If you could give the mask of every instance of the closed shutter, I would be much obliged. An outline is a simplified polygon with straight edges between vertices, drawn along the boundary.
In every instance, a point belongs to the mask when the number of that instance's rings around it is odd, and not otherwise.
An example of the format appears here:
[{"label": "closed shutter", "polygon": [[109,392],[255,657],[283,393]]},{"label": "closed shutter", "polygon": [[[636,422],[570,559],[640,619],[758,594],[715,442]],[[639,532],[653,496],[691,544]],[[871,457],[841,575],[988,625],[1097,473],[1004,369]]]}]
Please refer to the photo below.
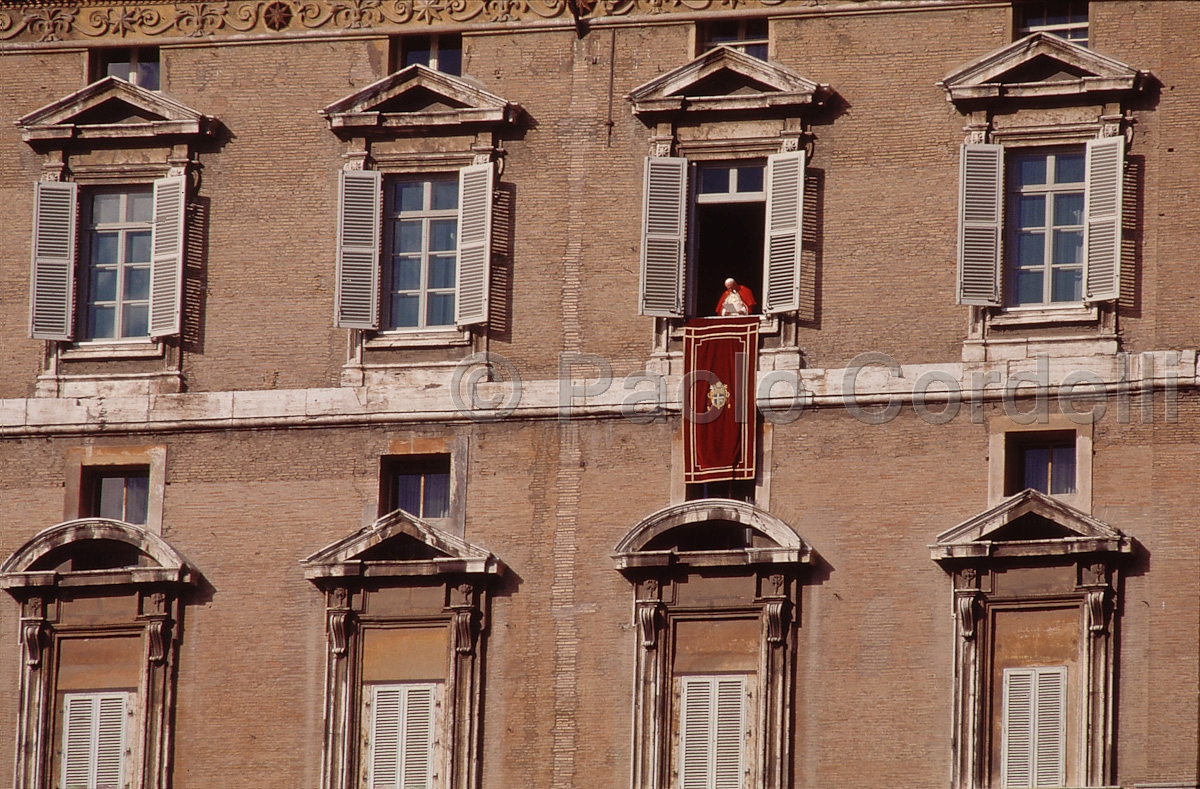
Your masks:
[{"label": "closed shutter", "polygon": [[374,171],[342,171],[340,175],[335,326],[343,328],[378,329],[378,302],[382,188],[380,172]]},{"label": "closed shutter", "polygon": [[77,184],[70,182],[38,182],[35,187],[35,204],[32,245],[31,284],[31,337],[38,339],[59,340],[72,340],[74,327],[73,310],[75,267],[77,204]]},{"label": "closed shutter", "polygon": [[1086,242],[1085,291],[1087,301],[1113,300],[1120,297],[1121,230],[1124,162],[1124,138],[1110,137],[1089,141],[1087,145]]},{"label": "closed shutter", "polygon": [[99,700],[96,747],[96,789],[122,789],[125,741],[126,699],[123,694],[101,696]]},{"label": "closed shutter", "polygon": [[431,789],[433,768],[432,762],[434,717],[434,690],[432,685],[408,687],[405,701],[403,743],[403,779],[400,789]]},{"label": "closed shutter", "polygon": [[1035,743],[1035,787],[1062,787],[1065,783],[1065,726],[1066,668],[1038,669],[1036,686]]},{"label": "closed shutter", "polygon": [[745,696],[744,680],[740,678],[721,678],[716,681],[715,738],[714,747],[714,789],[738,789],[742,786],[743,764],[743,744],[745,740],[744,702]]},{"label": "closed shutter", "polygon": [[174,176],[156,180],[153,189],[153,214],[149,333],[152,338],[180,334],[185,237],[186,176]]},{"label": "closed shutter", "polygon": [[1062,787],[1065,782],[1066,667],[1043,668],[1005,669],[1003,677],[1002,786],[1006,789],[1029,787]]},{"label": "closed shutter", "polygon": [[461,168],[459,180],[459,225],[458,229],[455,322],[459,327],[487,322],[490,273],[494,167],[490,162]]},{"label": "closed shutter", "polygon": [[672,157],[649,157],[645,161],[641,293],[639,314],[664,317],[681,317],[683,313],[683,293],[686,228],[687,176],[687,159]]},{"label": "closed shutter", "polygon": [[680,786],[684,789],[741,789],[744,769],[744,745],[746,737],[745,704],[746,690],[744,677],[686,677],[682,679],[680,750],[679,757]]},{"label": "closed shutter", "polygon": [[380,686],[373,688],[368,782],[370,789],[432,789],[434,772],[435,686],[431,684]]},{"label": "closed shutter", "polygon": [[799,310],[800,288],[800,267],[804,203],[805,154],[803,150],[769,156],[767,165],[766,232],[764,247],[764,312],[770,314]]},{"label": "closed shutter", "polygon": [[958,303],[986,306],[1000,305],[1000,262],[1002,226],[1003,146],[988,144],[967,144],[962,146],[960,178],[960,226],[958,256]]},{"label": "closed shutter", "polygon": [[65,789],[124,789],[126,722],[129,693],[107,693],[102,694],[67,694],[64,701],[63,779],[62,784]]},{"label": "closed shutter", "polygon": [[682,693],[680,764],[681,784],[682,789],[710,789],[709,775],[712,750],[712,727],[713,689],[711,680],[707,678],[684,678]]},{"label": "closed shutter", "polygon": [[372,699],[372,724],[370,746],[370,771],[369,786],[373,789],[395,789],[399,778],[402,693],[402,689],[397,687],[373,688]]},{"label": "closed shutter", "polygon": [[94,749],[92,736],[93,724],[96,714],[97,699],[93,696],[85,695],[66,695],[65,702],[64,742],[62,750],[63,768],[63,786],[67,789],[90,789]]}]

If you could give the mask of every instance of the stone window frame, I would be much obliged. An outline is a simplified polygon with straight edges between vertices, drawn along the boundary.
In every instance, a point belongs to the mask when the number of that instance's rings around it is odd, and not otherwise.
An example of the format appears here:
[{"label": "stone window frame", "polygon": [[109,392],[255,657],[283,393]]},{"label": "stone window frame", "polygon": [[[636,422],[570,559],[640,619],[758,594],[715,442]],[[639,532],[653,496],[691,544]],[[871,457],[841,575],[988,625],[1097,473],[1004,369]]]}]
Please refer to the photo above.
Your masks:
[{"label": "stone window frame", "polygon": [[[790,786],[791,732],[796,641],[795,628],[799,619],[800,589],[806,568],[816,560],[814,551],[787,523],[749,504],[727,500],[700,500],[664,508],[642,520],[616,546],[613,557],[617,570],[631,582],[634,594],[633,607],[636,641],[632,770],[634,789],[674,789],[671,773],[675,734],[672,722],[674,676],[672,635],[675,622],[755,618],[761,622],[760,653],[751,695],[755,699],[753,753],[744,754],[753,771],[748,785],[768,789],[785,789]],[[650,542],[679,528],[714,520],[740,525],[754,530],[759,545],[738,549],[708,551],[646,550]],[[756,592],[751,598],[715,609],[690,607],[677,602],[676,590],[679,579],[706,573],[726,573],[753,580]]]},{"label": "stone window frame", "polygon": [[105,446],[90,445],[68,448],[64,461],[64,521],[71,521],[87,516],[86,507],[82,499],[85,487],[85,476],[89,471],[115,467],[146,467],[149,473],[149,488],[145,529],[155,535],[162,535],[167,449],[166,445]]},{"label": "stone window frame", "polygon": [[989,420],[988,507],[994,507],[1009,497],[1006,493],[1010,460],[1007,456],[1010,437],[1016,434],[1047,433],[1073,433],[1075,437],[1076,491],[1072,494],[1060,494],[1053,497],[1086,514],[1092,513],[1093,426],[1092,422],[1080,423],[1064,414],[1051,414],[1043,421],[1018,422],[1010,417],[999,417]]},{"label": "stone window frame", "polygon": [[[46,789],[57,784],[50,772],[54,742],[58,644],[65,638],[109,636],[138,636],[142,642],[143,656],[132,721],[127,721],[126,735],[133,757],[126,773],[130,789],[167,789],[170,781],[176,665],[185,601],[191,589],[200,583],[200,577],[183,556],[159,536],[142,527],[113,520],[86,518],[59,523],[37,534],[0,564],[0,584],[20,605],[19,629],[21,646],[18,719],[16,725],[18,747],[14,783],[15,789]],[[136,550],[143,560],[137,565],[109,569],[72,571],[34,569],[38,561],[57,549],[72,548],[85,552],[87,542],[97,540],[120,542]],[[125,596],[132,590],[136,597],[136,616],[128,621],[87,624],[62,622],[63,599],[79,592],[99,592]]]},{"label": "stone window frame", "polygon": [[[491,593],[506,567],[495,555],[456,536],[397,510],[306,558],[302,563],[306,577],[325,597],[326,659],[325,711],[321,789],[364,789],[360,747],[363,726],[362,633],[370,627],[445,626],[449,631],[450,655],[442,694],[441,756],[448,772],[439,780],[441,789],[479,789],[481,778],[481,739],[483,688],[483,664],[489,621]],[[372,589],[427,585],[432,583],[444,590],[444,603],[437,612],[373,614],[365,602]],[[424,558],[376,560],[363,557],[370,550],[393,539],[410,540],[428,555]]]},{"label": "stone window frame", "polygon": [[[1075,608],[1079,611],[1082,677],[1078,680],[1081,724],[1076,763],[1081,786],[1100,787],[1111,785],[1115,749],[1113,737],[1116,672],[1116,627],[1121,604],[1123,567],[1135,548],[1129,535],[1054,498],[1029,489],[938,535],[930,555],[951,576],[954,653],[952,747],[952,789],[990,789],[992,734],[997,711],[991,709],[993,661],[992,624],[995,613]],[[1074,580],[1064,583],[1061,579],[1035,591],[1005,591],[997,586],[997,577],[1005,572],[1031,568],[1056,568]],[[1030,514],[1054,527],[1042,538],[1023,533],[1018,539],[1006,539],[1004,527]]]}]

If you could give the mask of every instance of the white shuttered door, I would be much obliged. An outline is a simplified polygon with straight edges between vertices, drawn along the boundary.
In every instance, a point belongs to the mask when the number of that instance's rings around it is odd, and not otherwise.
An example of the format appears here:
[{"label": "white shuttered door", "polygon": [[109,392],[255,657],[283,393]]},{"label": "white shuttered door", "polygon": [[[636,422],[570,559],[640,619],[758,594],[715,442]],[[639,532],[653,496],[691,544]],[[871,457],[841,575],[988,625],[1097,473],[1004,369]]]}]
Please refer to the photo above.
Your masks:
[{"label": "white shuttered door", "polygon": [[799,309],[800,289],[800,265],[804,203],[805,154],[803,150],[773,155],[768,158],[766,185],[766,236],[764,246],[764,313],[773,314]]},{"label": "white shuttered door", "polygon": [[73,336],[74,321],[73,317],[77,208],[77,184],[70,182],[38,182],[35,187],[35,206],[32,243],[30,324],[32,338],[54,340],[70,340]]},{"label": "white shuttered door", "polygon": [[381,174],[376,171],[342,171],[340,175],[335,326],[343,328],[378,329],[379,282],[380,276],[379,268],[382,198]]},{"label": "white shuttered door", "polygon": [[1043,667],[1037,668],[1005,669],[1003,677],[1002,785],[1005,789],[1031,787],[1063,787],[1065,780],[1066,667]]},{"label": "white shuttered door", "polygon": [[371,696],[372,706],[368,784],[371,789],[431,789],[434,785],[435,698],[436,686],[432,684],[407,684],[373,687]]},{"label": "white shuttered door", "polygon": [[682,317],[686,228],[687,178],[687,159],[672,157],[648,157],[645,161],[642,252],[641,257],[642,278],[639,314],[664,317]]},{"label": "white shuttered door", "polygon": [[678,769],[680,789],[741,789],[744,771],[746,730],[746,681],[744,677],[717,676],[713,677],[686,677],[682,679],[679,761]]},{"label": "white shuttered door", "polygon": [[488,319],[494,166],[490,163],[462,167],[459,179],[459,225],[458,229],[455,321],[458,326],[486,323]]},{"label": "white shuttered door", "polygon": [[129,693],[95,693],[91,694],[67,694],[64,701],[64,739],[62,751],[63,774],[62,785],[65,789],[123,789],[125,782],[125,757],[126,723]]},{"label": "white shuttered door", "polygon": [[174,176],[156,180],[153,187],[152,256],[149,319],[149,335],[154,338],[178,334],[181,330],[181,311],[185,238],[186,176]]},{"label": "white shuttered door", "polygon": [[958,303],[986,306],[1000,305],[1000,265],[1002,222],[1002,200],[1004,177],[1003,146],[988,144],[967,144],[962,146],[960,177],[960,227],[958,253]]},{"label": "white shuttered door", "polygon": [[1110,137],[1089,141],[1087,145],[1086,236],[1085,297],[1087,301],[1116,300],[1120,295],[1120,269],[1122,208],[1124,161],[1124,137]]}]

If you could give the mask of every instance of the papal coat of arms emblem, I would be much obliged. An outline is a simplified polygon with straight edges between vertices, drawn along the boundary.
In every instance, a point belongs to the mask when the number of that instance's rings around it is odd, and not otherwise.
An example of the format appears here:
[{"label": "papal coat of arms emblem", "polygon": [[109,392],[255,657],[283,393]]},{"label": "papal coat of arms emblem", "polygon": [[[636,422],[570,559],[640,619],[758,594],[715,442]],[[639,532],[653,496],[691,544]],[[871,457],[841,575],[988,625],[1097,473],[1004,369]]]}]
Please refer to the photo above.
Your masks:
[{"label": "papal coat of arms emblem", "polygon": [[718,381],[715,383],[711,384],[708,391],[707,398],[711,407],[719,410],[725,406],[729,399],[729,392],[728,387],[722,382]]}]

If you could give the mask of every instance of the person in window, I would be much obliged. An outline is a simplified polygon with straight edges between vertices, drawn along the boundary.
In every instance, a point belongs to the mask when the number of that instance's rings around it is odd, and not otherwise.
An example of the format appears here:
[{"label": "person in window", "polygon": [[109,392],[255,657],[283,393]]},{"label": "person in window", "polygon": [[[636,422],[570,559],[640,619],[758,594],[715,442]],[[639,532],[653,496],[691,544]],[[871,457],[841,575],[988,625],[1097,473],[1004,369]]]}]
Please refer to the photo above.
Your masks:
[{"label": "person in window", "polygon": [[734,278],[727,278],[724,283],[726,289],[722,294],[716,306],[716,314],[721,317],[732,316],[743,316],[753,313],[757,304],[752,292],[748,287],[738,284]]}]

